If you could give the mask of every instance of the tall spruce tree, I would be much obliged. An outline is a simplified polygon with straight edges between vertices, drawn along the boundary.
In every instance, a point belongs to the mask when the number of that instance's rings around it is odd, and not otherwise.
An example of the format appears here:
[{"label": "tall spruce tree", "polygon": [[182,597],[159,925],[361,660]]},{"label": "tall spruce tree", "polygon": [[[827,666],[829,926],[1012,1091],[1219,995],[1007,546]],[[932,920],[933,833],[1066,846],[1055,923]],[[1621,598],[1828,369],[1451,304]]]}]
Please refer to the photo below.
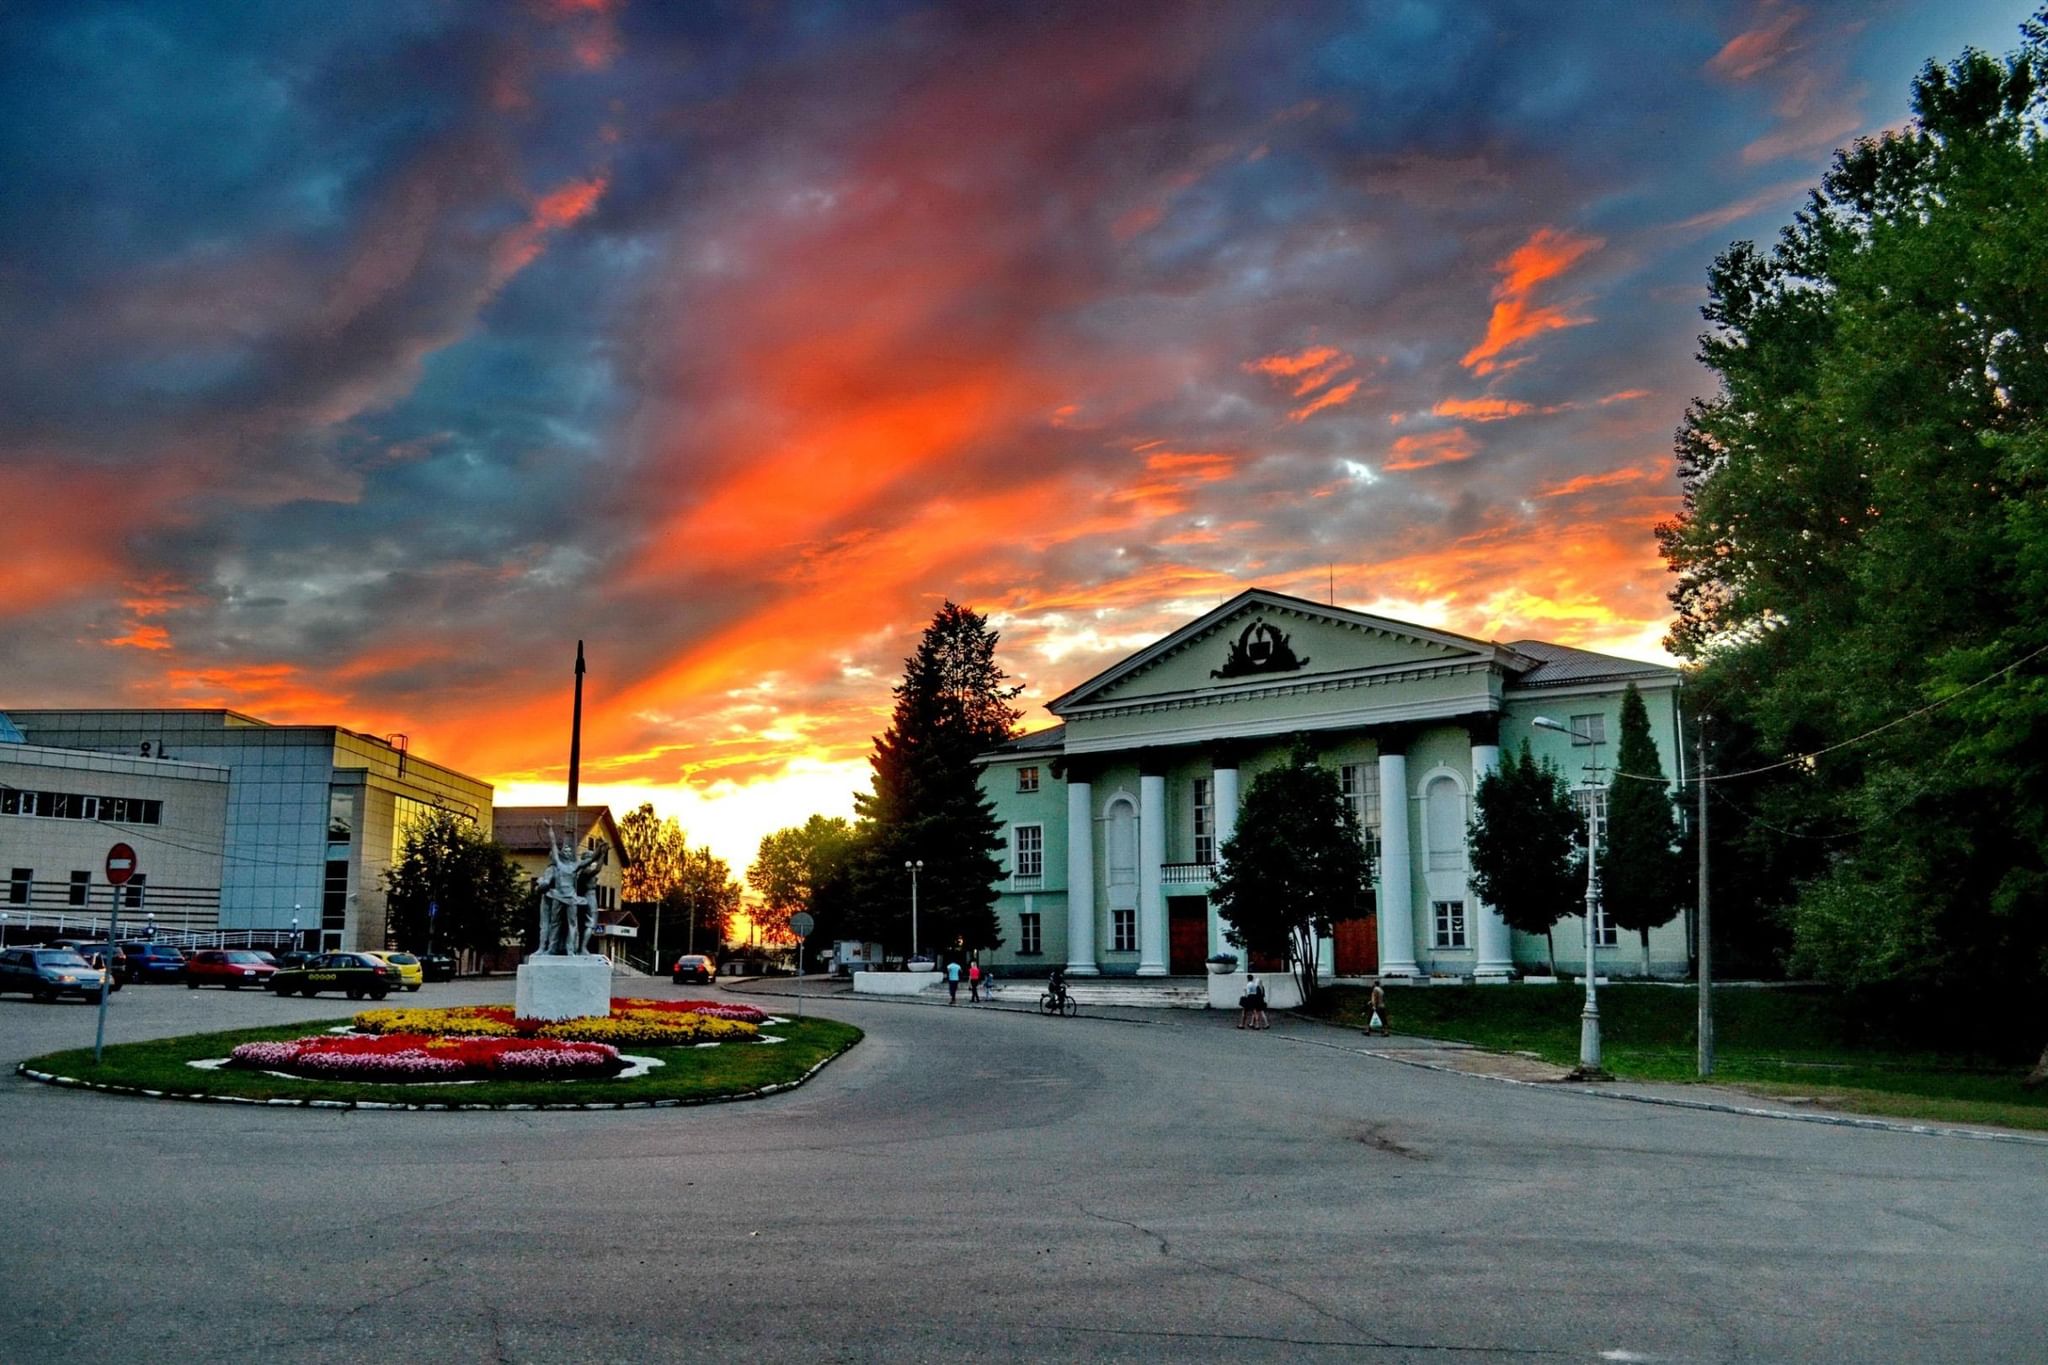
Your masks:
[{"label": "tall spruce tree", "polygon": [[1600,864],[1601,896],[1609,918],[1619,928],[1639,933],[1643,976],[1650,976],[1649,931],[1670,922],[1679,913],[1692,882],[1678,843],[1679,832],[1660,757],[1651,733],[1647,708],[1633,683],[1625,689],[1620,714],[1615,776],[1608,787],[1607,818]]},{"label": "tall spruce tree", "polygon": [[1479,900],[1493,906],[1512,930],[1545,935],[1550,969],[1555,971],[1554,925],[1565,916],[1583,909],[1583,862],[1579,843],[1584,824],[1563,777],[1548,760],[1536,761],[1525,738],[1518,750],[1503,753],[1499,766],[1477,785],[1469,836],[1470,886]]},{"label": "tall spruce tree", "polygon": [[2041,661],[2048,634],[2048,320],[2048,24],[2034,19],[2019,51],[2003,60],[1972,50],[1945,66],[1929,64],[1913,84],[1913,121],[1844,152],[1771,251],[1737,243],[1711,269],[1702,358],[1720,380],[1718,393],[1692,405],[1677,442],[1684,511],[1658,533],[1676,584],[1672,649],[1703,664],[1702,690],[1765,774],[1727,792],[1725,810],[1751,847],[1770,845],[1786,875],[1757,886],[1793,927],[1792,967],[1847,985],[1878,988],[1893,1007],[1923,996],[1930,1026],[1965,1026],[1983,1040],[2041,1027],[2033,1008],[2048,984],[2048,687]]},{"label": "tall spruce tree", "polygon": [[918,947],[941,953],[997,946],[1001,941],[993,908],[1001,865],[993,855],[1005,845],[993,803],[982,794],[974,758],[1012,738],[1021,714],[1012,704],[1022,686],[1010,685],[994,657],[998,636],[978,613],[947,600],[935,614],[905,666],[889,728],[874,740],[872,790],[856,796],[856,810],[862,822],[855,886],[865,926],[893,948],[908,948],[911,938],[907,861],[918,860]]}]

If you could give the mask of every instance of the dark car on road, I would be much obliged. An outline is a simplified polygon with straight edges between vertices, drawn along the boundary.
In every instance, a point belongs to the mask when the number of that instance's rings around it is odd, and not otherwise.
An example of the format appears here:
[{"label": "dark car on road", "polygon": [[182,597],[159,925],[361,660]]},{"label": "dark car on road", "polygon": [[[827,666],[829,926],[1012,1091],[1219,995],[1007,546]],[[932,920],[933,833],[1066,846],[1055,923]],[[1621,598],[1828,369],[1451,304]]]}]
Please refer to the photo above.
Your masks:
[{"label": "dark car on road", "polygon": [[126,941],[121,944],[126,956],[127,980],[131,982],[169,982],[183,980],[186,962],[183,952],[176,947],[144,941]]},{"label": "dark car on road", "polygon": [[188,988],[195,989],[203,985],[217,985],[235,991],[245,986],[262,987],[278,968],[254,950],[202,949],[192,953],[186,962],[185,981]]},{"label": "dark car on road", "polygon": [[344,992],[352,999],[372,998],[381,1000],[399,983],[397,970],[365,954],[353,952],[323,953],[302,966],[281,968],[271,976],[268,985],[279,996],[297,994],[312,997],[324,992]]},{"label": "dark car on road", "polygon": [[677,959],[672,970],[672,980],[673,984],[708,983],[714,980],[716,975],[715,965],[710,957],[704,955],[686,954]]},{"label": "dark car on road", "polygon": [[457,965],[455,957],[451,954],[445,953],[426,952],[417,955],[421,964],[424,981],[431,983],[454,981],[457,974]]},{"label": "dark car on road", "polygon": [[103,972],[93,968],[71,948],[23,947],[0,952],[0,991],[28,993],[40,1001],[53,1001],[61,995],[74,995],[83,1000],[96,1000],[102,992]]}]

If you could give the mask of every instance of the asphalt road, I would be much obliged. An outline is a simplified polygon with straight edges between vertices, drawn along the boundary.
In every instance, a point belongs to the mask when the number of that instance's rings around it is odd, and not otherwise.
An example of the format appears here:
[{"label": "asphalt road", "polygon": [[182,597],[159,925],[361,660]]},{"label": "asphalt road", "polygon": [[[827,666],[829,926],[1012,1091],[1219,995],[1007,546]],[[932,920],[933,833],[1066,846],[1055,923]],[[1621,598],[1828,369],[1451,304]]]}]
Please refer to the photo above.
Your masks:
[{"label": "asphalt road", "polygon": [[[808,1006],[861,1025],[868,1039],[796,1093],[731,1106],[611,1113],[414,1114],[247,1108],[113,1098],[0,1078],[0,1143],[12,1216],[0,1255],[0,1360],[159,1361],[1133,1360],[2040,1361],[2048,1358],[2041,1307],[2048,1276],[2048,1149],[1834,1128],[1638,1105],[1406,1068],[1361,1055],[1346,1035],[1283,1018],[1269,1033],[1238,1032],[1220,1015],[1172,1012],[1143,1023],[835,999]],[[144,1037],[345,1013],[347,1004],[161,987],[131,988],[115,1001],[110,1038]],[[91,1039],[91,1011],[0,998],[0,1061]],[[509,998],[509,981],[427,987],[420,1004]]]}]

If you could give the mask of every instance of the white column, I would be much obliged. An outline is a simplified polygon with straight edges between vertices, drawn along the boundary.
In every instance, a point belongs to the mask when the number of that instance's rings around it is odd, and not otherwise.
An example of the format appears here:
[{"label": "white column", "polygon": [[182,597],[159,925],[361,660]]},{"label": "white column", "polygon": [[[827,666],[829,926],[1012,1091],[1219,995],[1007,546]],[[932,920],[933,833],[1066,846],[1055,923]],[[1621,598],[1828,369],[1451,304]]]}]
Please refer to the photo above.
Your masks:
[{"label": "white column", "polygon": [[1092,791],[1090,783],[1070,780],[1067,786],[1068,811],[1067,846],[1067,974],[1071,976],[1091,976],[1099,974],[1096,953],[1095,872],[1094,868]]},{"label": "white column", "polygon": [[1138,924],[1140,961],[1136,973],[1141,976],[1163,976],[1167,974],[1167,928],[1162,876],[1165,848],[1165,776],[1141,773],[1138,840],[1139,884]]},{"label": "white column", "polygon": [[1381,797],[1381,846],[1378,918],[1380,973],[1383,977],[1415,977],[1421,975],[1415,958],[1410,841],[1410,802],[1404,754],[1383,752],[1379,758]]},{"label": "white column", "polygon": [[[1221,871],[1223,860],[1222,848],[1234,834],[1238,814],[1240,791],[1240,775],[1237,767],[1215,767],[1213,790],[1217,872]],[[1209,919],[1209,945],[1211,954],[1232,951],[1223,936],[1222,920],[1211,908]]]},{"label": "white column", "polygon": [[[1467,903],[1473,908],[1476,950],[1474,972],[1474,981],[1500,983],[1509,981],[1512,972],[1511,941],[1507,927],[1494,906],[1479,901],[1468,885]],[[1500,751],[1497,744],[1475,743],[1471,747],[1472,787],[1475,803],[1479,787],[1499,766]]]}]

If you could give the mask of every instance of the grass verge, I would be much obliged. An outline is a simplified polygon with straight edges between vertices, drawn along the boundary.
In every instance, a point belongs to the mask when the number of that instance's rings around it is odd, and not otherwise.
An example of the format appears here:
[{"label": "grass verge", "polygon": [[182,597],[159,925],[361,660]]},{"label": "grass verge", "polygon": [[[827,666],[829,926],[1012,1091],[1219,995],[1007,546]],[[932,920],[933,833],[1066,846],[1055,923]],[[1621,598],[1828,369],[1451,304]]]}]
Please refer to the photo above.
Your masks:
[{"label": "grass verge", "polygon": [[[2048,1131],[2048,1091],[2026,1091],[2020,1084],[2029,1066],[2006,1059],[1915,1050],[1901,1037],[1901,1020],[1871,1020],[1825,989],[1722,987],[1714,992],[1716,1063],[1712,1084],[1737,1086],[1784,1103],[1807,1101],[1821,1107],[1935,1123],[1969,1123]],[[1565,1067],[1577,1063],[1583,987],[1560,984],[1387,990],[1395,1033],[1464,1042],[1495,1051],[1532,1053]],[[1620,1079],[1697,1083],[1697,993],[1665,986],[1616,984],[1599,990],[1604,1065]],[[1334,1022],[1360,1027],[1369,1013],[1364,991],[1336,986],[1322,991],[1315,1012]],[[2017,1039],[2030,1058],[2037,1043]]]},{"label": "grass verge", "polygon": [[783,1038],[782,1044],[728,1043],[715,1047],[625,1048],[632,1055],[653,1057],[665,1063],[639,1078],[580,1081],[487,1081],[465,1084],[396,1084],[294,1079],[254,1072],[196,1069],[189,1062],[223,1057],[243,1042],[295,1039],[349,1023],[348,1018],[187,1036],[106,1047],[96,1066],[90,1048],[64,1050],[28,1060],[23,1069],[95,1083],[190,1097],[423,1105],[503,1106],[650,1103],[699,1103],[739,1097],[800,1080],[818,1064],[846,1050],[862,1037],[861,1031],[844,1023],[812,1017],[763,1027],[762,1032]]}]

